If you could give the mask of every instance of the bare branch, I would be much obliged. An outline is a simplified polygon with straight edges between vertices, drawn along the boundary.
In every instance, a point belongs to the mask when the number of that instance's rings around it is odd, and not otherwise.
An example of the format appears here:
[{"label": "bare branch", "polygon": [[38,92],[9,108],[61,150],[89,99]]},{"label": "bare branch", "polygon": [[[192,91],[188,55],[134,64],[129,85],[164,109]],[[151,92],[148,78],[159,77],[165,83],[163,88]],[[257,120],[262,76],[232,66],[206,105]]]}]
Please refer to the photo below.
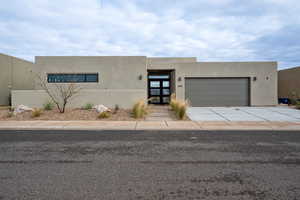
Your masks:
[{"label": "bare branch", "polygon": [[67,105],[75,95],[79,93],[81,89],[79,86],[74,83],[53,83],[49,84],[48,85],[47,80],[48,79],[44,78],[40,73],[37,77],[39,81],[40,85],[46,92],[57,107],[59,111],[59,112],[64,113]]}]

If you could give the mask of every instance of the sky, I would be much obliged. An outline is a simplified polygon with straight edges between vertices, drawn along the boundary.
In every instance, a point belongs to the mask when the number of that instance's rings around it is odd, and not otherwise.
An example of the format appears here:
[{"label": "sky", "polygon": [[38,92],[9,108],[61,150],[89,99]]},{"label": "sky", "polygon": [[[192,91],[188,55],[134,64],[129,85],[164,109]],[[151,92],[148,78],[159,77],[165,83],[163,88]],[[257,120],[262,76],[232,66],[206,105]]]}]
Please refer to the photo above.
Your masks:
[{"label": "sky", "polygon": [[34,56],[104,56],[108,55],[123,56],[188,57],[197,57],[199,62],[232,61],[278,61],[279,69],[300,66],[300,4],[298,0],[11,0],[0,3],[0,53],[16,56],[27,60],[34,61]]}]

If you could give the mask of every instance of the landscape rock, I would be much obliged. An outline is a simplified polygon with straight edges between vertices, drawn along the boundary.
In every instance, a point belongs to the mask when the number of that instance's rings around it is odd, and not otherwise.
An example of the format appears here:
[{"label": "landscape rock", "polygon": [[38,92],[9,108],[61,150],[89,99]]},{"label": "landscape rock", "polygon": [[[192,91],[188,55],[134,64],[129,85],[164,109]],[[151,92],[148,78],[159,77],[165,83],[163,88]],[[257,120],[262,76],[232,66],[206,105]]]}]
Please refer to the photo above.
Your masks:
[{"label": "landscape rock", "polygon": [[33,108],[27,107],[29,106],[22,105],[18,105],[14,110],[14,115],[28,111],[33,111]]},{"label": "landscape rock", "polygon": [[105,111],[110,112],[111,112],[111,110],[105,106],[101,104],[99,105],[95,105],[93,108],[94,110],[95,108],[98,113],[107,112]]}]

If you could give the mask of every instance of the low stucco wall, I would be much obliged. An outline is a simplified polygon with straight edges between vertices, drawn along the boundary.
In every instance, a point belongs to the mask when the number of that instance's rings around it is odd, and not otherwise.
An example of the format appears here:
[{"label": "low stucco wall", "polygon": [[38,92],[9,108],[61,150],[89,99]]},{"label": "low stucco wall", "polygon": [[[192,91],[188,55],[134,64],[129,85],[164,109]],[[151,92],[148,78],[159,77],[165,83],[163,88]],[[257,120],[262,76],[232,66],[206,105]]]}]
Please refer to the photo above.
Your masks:
[{"label": "low stucco wall", "polygon": [[[127,89],[129,90],[121,89],[122,90],[116,89],[110,89],[104,90],[98,89],[85,89],[75,96],[70,102],[67,107],[79,108],[86,104],[86,103],[101,104],[111,108],[115,107],[116,103],[121,108],[127,109],[132,108],[133,104],[137,101],[141,99],[146,99],[147,94],[145,90],[137,89]],[[15,107],[22,104],[30,107],[34,107],[38,108],[42,107],[44,103],[49,102],[50,98],[47,93],[43,90],[12,90],[12,106]]]}]

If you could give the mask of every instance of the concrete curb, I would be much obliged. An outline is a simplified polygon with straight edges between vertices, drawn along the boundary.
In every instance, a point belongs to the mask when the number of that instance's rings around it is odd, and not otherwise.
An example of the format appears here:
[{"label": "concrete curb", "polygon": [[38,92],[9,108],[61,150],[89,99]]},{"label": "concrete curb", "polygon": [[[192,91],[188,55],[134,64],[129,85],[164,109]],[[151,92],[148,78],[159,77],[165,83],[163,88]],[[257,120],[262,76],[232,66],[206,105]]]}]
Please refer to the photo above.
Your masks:
[{"label": "concrete curb", "polygon": [[229,131],[274,131],[300,131],[300,122],[244,122],[211,122],[179,121],[0,121],[0,130],[94,130],[103,131],[101,130],[140,131],[150,130],[157,131],[199,131],[203,130],[208,131],[220,131],[224,130]]}]

